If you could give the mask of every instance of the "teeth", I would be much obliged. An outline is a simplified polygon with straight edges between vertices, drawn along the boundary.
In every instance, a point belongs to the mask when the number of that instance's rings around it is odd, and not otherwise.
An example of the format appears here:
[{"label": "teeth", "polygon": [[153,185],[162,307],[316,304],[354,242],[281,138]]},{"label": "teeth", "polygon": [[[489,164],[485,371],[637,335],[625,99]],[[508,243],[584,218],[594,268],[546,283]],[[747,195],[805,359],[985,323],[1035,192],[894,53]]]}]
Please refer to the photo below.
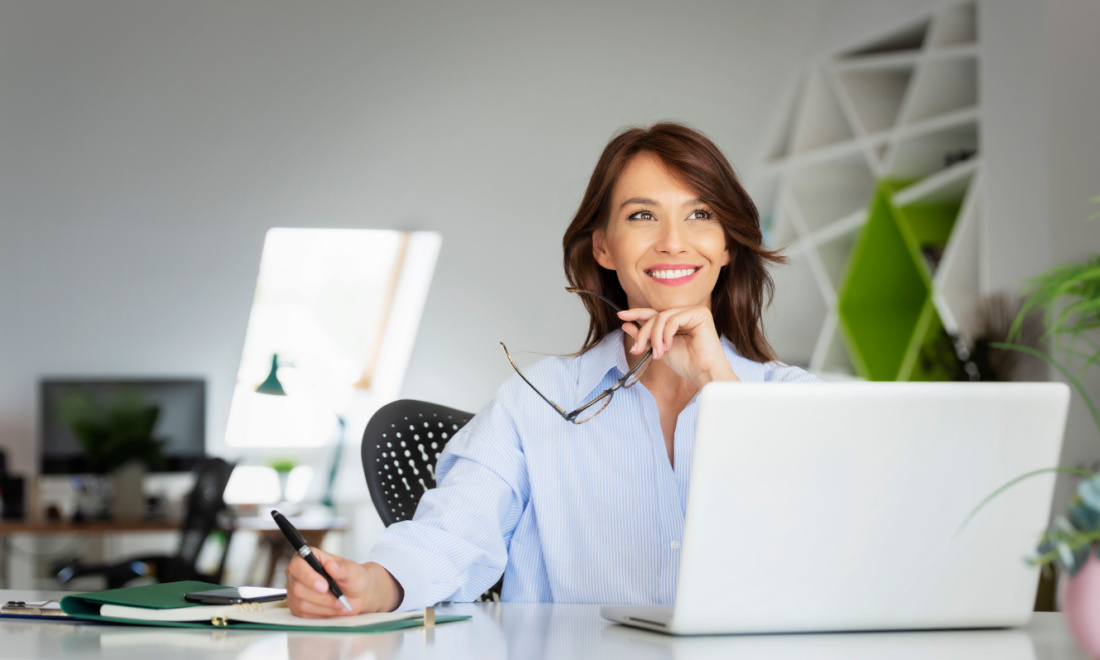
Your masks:
[{"label": "teeth", "polygon": [[692,268],[690,269],[668,270],[650,271],[651,276],[658,279],[674,279],[687,276],[693,274],[696,269]]}]

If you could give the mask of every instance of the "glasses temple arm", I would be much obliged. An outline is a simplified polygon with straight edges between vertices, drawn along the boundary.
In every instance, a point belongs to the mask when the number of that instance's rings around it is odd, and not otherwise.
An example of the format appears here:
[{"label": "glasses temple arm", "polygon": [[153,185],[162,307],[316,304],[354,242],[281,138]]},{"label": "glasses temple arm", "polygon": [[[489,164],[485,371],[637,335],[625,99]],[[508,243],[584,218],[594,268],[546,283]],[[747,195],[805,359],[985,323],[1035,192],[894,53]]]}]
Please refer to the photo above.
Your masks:
[{"label": "glasses temple arm", "polygon": [[513,368],[523,381],[545,401],[564,417],[568,419],[568,415],[560,406],[549,399],[530,382],[519,369],[512,359],[504,343],[500,342],[508,360]]}]

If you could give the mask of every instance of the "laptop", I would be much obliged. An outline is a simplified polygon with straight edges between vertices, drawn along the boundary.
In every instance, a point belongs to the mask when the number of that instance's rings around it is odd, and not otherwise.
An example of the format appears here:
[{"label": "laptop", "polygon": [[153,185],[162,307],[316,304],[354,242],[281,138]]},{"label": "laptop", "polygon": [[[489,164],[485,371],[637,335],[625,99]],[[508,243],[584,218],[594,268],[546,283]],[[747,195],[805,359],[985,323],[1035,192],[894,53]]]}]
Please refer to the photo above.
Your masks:
[{"label": "laptop", "polygon": [[671,606],[603,606],[600,614],[612,621],[677,635],[1016,627],[1030,620],[1039,572],[1025,563],[1048,522],[1055,480],[1053,472],[1033,477],[1000,494],[964,526],[967,516],[988,495],[1018,475],[1058,464],[1069,401],[1069,387],[1059,383],[850,383],[818,384],[710,383],[701,393],[675,604]]}]

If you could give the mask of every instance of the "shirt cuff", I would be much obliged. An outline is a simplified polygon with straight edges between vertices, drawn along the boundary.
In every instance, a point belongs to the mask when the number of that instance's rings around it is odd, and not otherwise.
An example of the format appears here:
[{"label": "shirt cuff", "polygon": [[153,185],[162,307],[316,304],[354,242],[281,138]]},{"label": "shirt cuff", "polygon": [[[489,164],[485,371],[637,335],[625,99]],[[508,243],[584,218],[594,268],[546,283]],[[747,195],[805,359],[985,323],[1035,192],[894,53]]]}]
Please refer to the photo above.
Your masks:
[{"label": "shirt cuff", "polygon": [[367,562],[375,562],[384,567],[402,587],[404,596],[403,600],[395,611],[413,611],[421,609],[428,605],[435,604],[425,602],[428,594],[428,586],[426,576],[416,561],[409,553],[393,548],[376,546],[368,555]]}]

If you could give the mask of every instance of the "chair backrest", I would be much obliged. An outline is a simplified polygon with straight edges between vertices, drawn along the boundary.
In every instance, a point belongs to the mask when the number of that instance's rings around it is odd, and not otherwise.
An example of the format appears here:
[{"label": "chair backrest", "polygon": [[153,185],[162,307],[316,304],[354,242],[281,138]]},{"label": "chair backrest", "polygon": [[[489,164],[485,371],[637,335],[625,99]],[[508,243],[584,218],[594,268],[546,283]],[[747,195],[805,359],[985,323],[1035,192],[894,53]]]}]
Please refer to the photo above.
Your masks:
[{"label": "chair backrest", "polygon": [[374,414],[366,427],[361,448],[364,471],[371,498],[380,517],[386,526],[399,521],[411,519],[424,492],[436,486],[435,465],[447,442],[472,418],[474,414],[432,403],[414,400],[398,400],[382,407]]},{"label": "chair backrest", "polygon": [[[372,501],[381,519],[387,527],[396,522],[411,519],[423,494],[436,486],[435,469],[436,463],[447,442],[472,418],[474,414],[436,404],[415,400],[398,400],[382,407],[374,414],[365,429],[361,449],[364,471]],[[487,602],[500,602],[503,585],[503,577],[476,600]]]},{"label": "chair backrest", "polygon": [[196,470],[197,474],[195,485],[187,498],[185,513],[181,528],[181,540],[177,560],[183,566],[194,567],[203,544],[208,535],[216,528],[218,515],[225,506],[223,495],[234,466],[223,459],[210,457],[203,460]]}]

